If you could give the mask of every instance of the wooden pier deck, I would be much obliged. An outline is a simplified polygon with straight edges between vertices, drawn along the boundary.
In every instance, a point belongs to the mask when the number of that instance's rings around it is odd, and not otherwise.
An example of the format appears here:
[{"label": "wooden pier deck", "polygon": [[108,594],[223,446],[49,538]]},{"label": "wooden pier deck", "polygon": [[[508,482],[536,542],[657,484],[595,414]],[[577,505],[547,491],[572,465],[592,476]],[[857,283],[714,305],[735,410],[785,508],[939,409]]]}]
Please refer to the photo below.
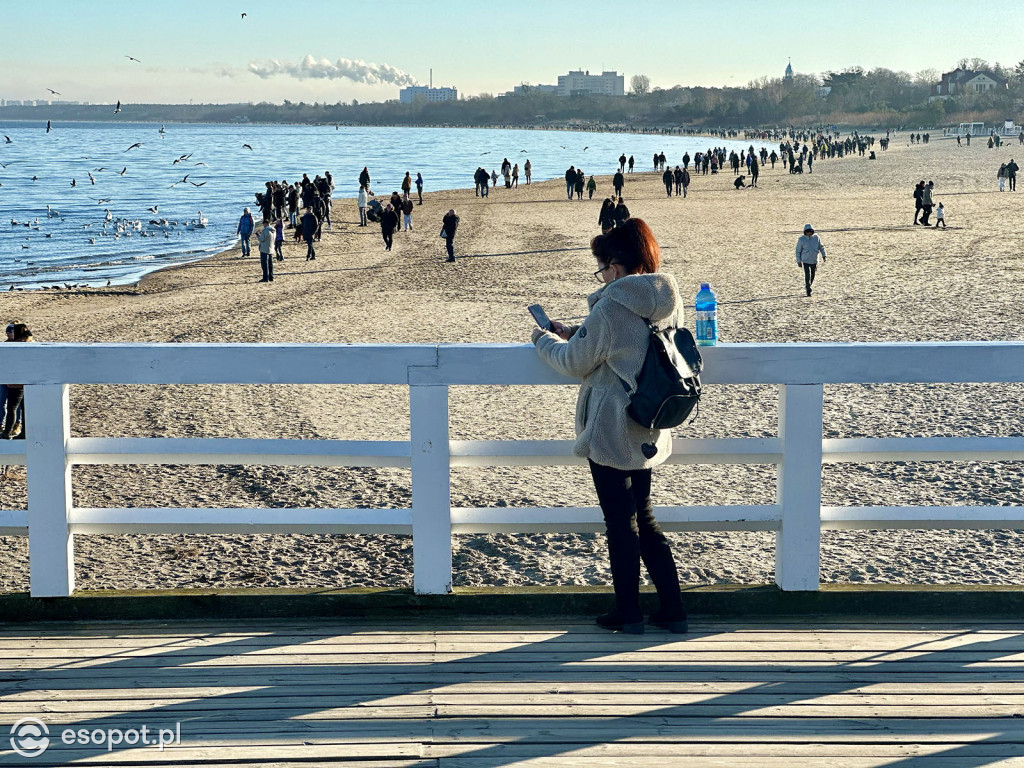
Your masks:
[{"label": "wooden pier deck", "polygon": [[[609,635],[583,620],[480,618],[451,620],[418,618],[405,621],[321,620],[153,623],[6,624],[0,630],[0,765],[349,766],[439,768],[704,766],[773,768],[899,766],[1024,766],[1024,622],[806,620],[774,623],[695,621],[686,637],[653,630],[643,636]],[[164,748],[63,743],[63,729],[92,734],[149,727],[149,737],[179,724],[181,742]],[[49,729],[50,746],[38,757],[21,757],[12,750],[7,731],[24,717],[39,718]]]}]

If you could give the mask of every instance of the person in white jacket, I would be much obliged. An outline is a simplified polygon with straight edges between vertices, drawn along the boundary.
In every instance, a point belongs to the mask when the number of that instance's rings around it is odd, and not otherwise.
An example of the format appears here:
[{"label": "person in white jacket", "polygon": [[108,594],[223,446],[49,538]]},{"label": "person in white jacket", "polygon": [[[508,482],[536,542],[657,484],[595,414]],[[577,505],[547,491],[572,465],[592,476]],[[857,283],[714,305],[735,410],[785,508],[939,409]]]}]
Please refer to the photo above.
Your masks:
[{"label": "person in white jacket", "polygon": [[819,238],[815,233],[811,224],[805,224],[803,234],[798,240],[796,246],[796,264],[804,269],[806,294],[809,298],[812,294],[812,285],[815,278],[818,257],[820,253],[823,264],[826,259],[826,251]]},{"label": "person in white jacket", "polygon": [[360,220],[359,226],[363,227],[367,225],[367,217],[366,213],[367,203],[367,192],[365,187],[360,186],[358,194],[357,204],[359,212]]},{"label": "person in white jacket", "polygon": [[587,458],[606,525],[616,609],[597,617],[596,623],[603,628],[634,634],[644,633],[644,618],[638,597],[641,559],[657,590],[660,606],[649,618],[649,623],[678,634],[688,631],[676,568],[669,543],[654,518],[651,497],[652,468],[666,460],[672,452],[671,430],[651,430],[628,416],[629,396],[626,387],[633,389],[647,353],[650,333],[648,322],[659,328],[683,326],[683,305],[673,276],[659,272],[660,250],[648,224],[634,217],[623,225],[593,239],[591,246],[598,268],[594,276],[605,285],[588,297],[589,315],[579,327],[553,322],[550,331],[535,329],[532,336],[539,356],[558,373],[583,379],[577,401],[574,454]]}]

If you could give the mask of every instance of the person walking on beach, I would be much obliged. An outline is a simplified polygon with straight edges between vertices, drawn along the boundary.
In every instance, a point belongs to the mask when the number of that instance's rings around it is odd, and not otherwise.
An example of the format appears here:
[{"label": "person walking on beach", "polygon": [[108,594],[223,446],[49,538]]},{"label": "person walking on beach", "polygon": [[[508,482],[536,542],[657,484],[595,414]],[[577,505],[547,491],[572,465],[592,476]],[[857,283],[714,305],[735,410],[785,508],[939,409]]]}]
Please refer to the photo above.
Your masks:
[{"label": "person walking on beach", "polygon": [[686,196],[687,198],[688,188],[691,182],[691,177],[687,169],[684,168],[682,172],[681,182],[682,186],[682,193],[685,200]]},{"label": "person walking on beach", "polygon": [[275,235],[274,246],[276,259],[279,261],[283,261],[284,227],[283,218],[278,218],[275,224]]},{"label": "person walking on beach", "polygon": [[[759,175],[759,164],[757,159],[752,154],[748,156],[749,161],[748,165],[751,177],[750,187],[757,187],[757,182]],[[808,156],[808,167],[810,173],[810,156]]]},{"label": "person walking on beach", "polygon": [[532,167],[531,163],[529,159],[527,159],[524,164],[524,171],[525,181],[528,186],[531,182],[531,175]]},{"label": "person walking on beach", "polygon": [[618,158],[619,165],[619,169],[618,167],[619,172],[624,172],[626,167],[627,157],[623,154]]},{"label": "person walking on beach", "polygon": [[416,187],[418,196],[418,205],[422,205],[423,201],[423,190],[424,182],[421,173],[418,172],[415,182]]},{"label": "person walking on beach", "polygon": [[578,200],[582,200],[586,177],[584,172],[581,168],[577,170],[576,179],[574,185],[574,191]]},{"label": "person walking on beach", "polygon": [[369,191],[371,181],[369,172],[367,167],[364,167],[360,173],[358,179],[360,187],[363,187]]},{"label": "person walking on beach", "polygon": [[597,186],[596,182],[592,174],[587,182],[588,199],[593,199],[594,193],[596,192]]},{"label": "person walking on beach", "polygon": [[606,234],[614,228],[615,224],[614,214],[615,208],[615,201],[611,198],[606,198],[603,202],[599,214],[598,223],[601,230],[602,234]]},{"label": "person walking on beach", "polygon": [[441,235],[445,240],[446,250],[448,255],[446,261],[451,262],[455,262],[456,258],[454,254],[453,243],[460,220],[454,209],[450,209],[445,215],[442,220],[442,226]]},{"label": "person walking on beach", "polygon": [[236,231],[240,238],[241,243],[242,257],[248,257],[251,253],[250,239],[254,229],[255,224],[250,209],[246,207],[239,221]]},{"label": "person walking on beach", "polygon": [[915,212],[913,224],[917,225],[920,223],[918,219],[922,209],[922,203],[925,184],[924,180],[920,180],[918,184],[915,187],[913,195],[915,202]]},{"label": "person walking on beach", "polygon": [[263,219],[262,226],[258,239],[261,267],[263,276],[260,282],[269,282],[273,281],[273,255],[272,255],[275,232],[269,219]]},{"label": "person walking on beach", "polygon": [[659,272],[660,249],[649,227],[641,220],[631,220],[623,227],[594,238],[590,246],[598,267],[594,275],[604,285],[588,297],[589,313],[583,324],[571,327],[555,321],[550,332],[536,327],[531,335],[539,357],[557,372],[582,379],[576,412],[574,455],[587,458],[606,528],[615,603],[614,609],[595,618],[603,629],[641,635],[646,627],[640,604],[640,568],[642,562],[657,590],[660,607],[649,616],[649,624],[680,634],[688,629],[673,553],[654,516],[651,495],[652,469],[671,455],[671,430],[649,430],[628,416],[629,393],[623,385],[635,384],[648,352],[649,327],[684,327],[684,305],[673,276]]},{"label": "person walking on beach", "polygon": [[622,191],[624,184],[624,177],[622,172],[615,172],[612,182],[615,196],[617,197],[621,196]]},{"label": "person walking on beach", "polygon": [[518,163],[513,165],[511,173],[512,182],[511,186],[514,188],[518,188],[519,174],[519,167]]},{"label": "person walking on beach", "polygon": [[630,220],[630,212],[628,208],[625,204],[624,198],[620,197],[615,207],[613,216],[615,225],[615,227],[619,227],[624,226],[627,221]]},{"label": "person walking on beach", "polygon": [[293,229],[297,227],[298,221],[299,199],[299,185],[297,183],[290,185],[288,193],[289,223]]},{"label": "person walking on beach", "polygon": [[634,162],[634,158],[631,154],[628,160],[628,171],[629,173],[633,173],[635,161]]},{"label": "person walking on beach", "polygon": [[366,213],[367,205],[367,191],[365,187],[360,186],[357,198],[357,203],[360,220],[359,226],[363,227],[367,226],[367,217]]},{"label": "person walking on beach", "polygon": [[936,208],[936,215],[935,228],[938,228],[940,223],[942,224],[942,228],[946,230],[945,214],[945,210],[943,205],[940,201]]},{"label": "person walking on beach", "polygon": [[386,205],[380,220],[380,226],[383,239],[386,247],[386,251],[391,251],[393,243],[393,235],[399,224],[398,215],[391,203]]},{"label": "person walking on beach", "polygon": [[934,206],[933,197],[934,182],[929,180],[928,184],[922,189],[922,213],[920,223],[925,226],[930,226],[930,217]]},{"label": "person walking on beach", "polygon": [[[8,384],[3,387],[3,398],[0,402],[0,413],[3,417],[0,421],[0,439],[26,439],[26,429],[24,399],[24,384]],[[31,331],[25,323],[9,323],[6,330],[6,337],[5,342],[20,343],[29,343],[34,341]]]},{"label": "person walking on beach", "polygon": [[404,231],[412,231],[413,227],[413,215],[414,205],[410,197],[402,202],[403,225]]},{"label": "person walking on beach", "polygon": [[493,188],[497,188],[498,178],[499,178],[497,172],[492,168],[491,175],[490,173],[491,187]]},{"label": "person walking on beach", "polygon": [[403,201],[408,200],[410,197],[412,185],[412,181],[410,173],[407,171],[401,183],[402,197]]},{"label": "person walking on beach", "polygon": [[300,221],[302,236],[307,245],[307,250],[306,261],[314,260],[316,257],[314,246],[314,238],[319,228],[319,223],[316,216],[313,212],[313,208],[306,208],[305,212]]},{"label": "person walking on beach", "polygon": [[997,172],[997,179],[1000,193],[1001,192],[1005,191],[1006,171],[1006,164],[1002,163]]},{"label": "person walking on beach", "polygon": [[1009,187],[1009,191],[1016,191],[1016,175],[1020,165],[1017,165],[1012,157],[1006,165],[1006,176]]},{"label": "person walking on beach", "polygon": [[671,197],[673,192],[674,178],[672,170],[665,170],[662,176],[662,180],[666,190],[667,196]]},{"label": "person walking on beach", "polygon": [[825,249],[811,224],[806,224],[803,231],[803,235],[799,237],[796,246],[796,260],[798,267],[802,267],[804,271],[806,294],[809,298],[812,294],[812,285],[815,278],[818,257],[820,253],[823,264],[826,259]]},{"label": "person walking on beach", "polygon": [[573,198],[573,194],[576,181],[576,174],[575,167],[571,165],[566,171],[564,176],[566,184],[567,198],[571,201]]}]

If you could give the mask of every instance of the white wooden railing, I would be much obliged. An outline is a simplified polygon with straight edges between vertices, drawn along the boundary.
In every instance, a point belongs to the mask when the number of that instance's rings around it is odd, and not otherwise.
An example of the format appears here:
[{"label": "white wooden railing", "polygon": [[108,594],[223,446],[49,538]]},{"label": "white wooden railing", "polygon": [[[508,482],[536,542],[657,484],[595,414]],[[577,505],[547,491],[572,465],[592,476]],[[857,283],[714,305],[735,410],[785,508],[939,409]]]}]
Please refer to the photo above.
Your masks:
[{"label": "white wooden railing", "polygon": [[[443,593],[451,589],[451,534],[460,533],[603,530],[598,508],[450,508],[450,470],[458,466],[543,466],[579,464],[568,441],[453,441],[449,439],[448,387],[468,385],[549,385],[574,383],[548,369],[528,345],[0,344],[0,379],[26,383],[27,441],[0,441],[0,464],[27,464],[28,510],[0,511],[0,535],[28,535],[32,596],[67,596],[74,590],[73,536],[77,533],[412,533],[414,544],[414,590],[420,594]],[[667,530],[776,530],[776,582],[784,590],[817,590],[821,528],[1024,528],[1024,506],[886,507],[821,507],[821,463],[891,461],[1003,461],[1024,459],[1024,439],[1018,437],[822,439],[823,385],[836,383],[937,382],[1024,382],[1024,343],[838,344],[731,344],[705,349],[706,385],[769,384],[779,388],[778,438],[675,439],[671,463],[775,464],[778,470],[776,504],[657,508],[658,517]],[[68,387],[75,384],[356,384],[409,385],[411,441],[130,438],[71,438]],[[389,467],[411,467],[412,509],[79,508],[72,505],[72,466],[76,464],[234,464]]]}]

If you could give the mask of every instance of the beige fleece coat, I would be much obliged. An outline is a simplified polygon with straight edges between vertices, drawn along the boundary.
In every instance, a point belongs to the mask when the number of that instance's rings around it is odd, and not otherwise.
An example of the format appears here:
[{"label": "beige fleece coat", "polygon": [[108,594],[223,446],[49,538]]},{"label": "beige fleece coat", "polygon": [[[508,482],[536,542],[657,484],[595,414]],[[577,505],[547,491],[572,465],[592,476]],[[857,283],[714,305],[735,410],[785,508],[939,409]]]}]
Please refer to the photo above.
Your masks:
[{"label": "beige fleece coat", "polygon": [[[649,330],[643,318],[647,318],[658,328],[683,327],[683,306],[674,277],[663,273],[626,276],[614,281],[587,297],[590,312],[583,324],[573,329],[573,334],[567,342],[550,332],[543,332],[536,339],[536,351],[546,363],[565,375],[583,378],[576,408],[574,453],[600,464],[623,470],[645,469],[663,463],[671,453],[671,430],[648,430],[631,419],[627,412],[629,400],[622,380],[633,390],[648,348]],[[645,458],[640,445],[653,441],[659,449],[653,458]]]}]

